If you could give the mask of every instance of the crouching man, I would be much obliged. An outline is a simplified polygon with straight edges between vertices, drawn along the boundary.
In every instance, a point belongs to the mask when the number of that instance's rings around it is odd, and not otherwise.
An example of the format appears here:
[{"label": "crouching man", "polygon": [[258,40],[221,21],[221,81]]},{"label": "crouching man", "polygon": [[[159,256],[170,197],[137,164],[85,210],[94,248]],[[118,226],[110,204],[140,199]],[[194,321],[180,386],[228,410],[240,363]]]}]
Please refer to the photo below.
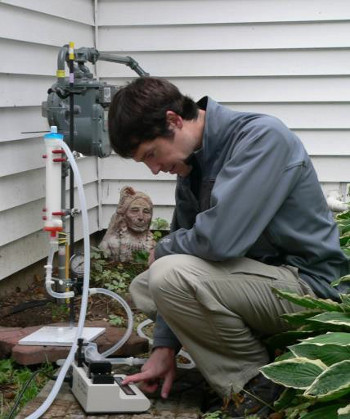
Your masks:
[{"label": "crouching man", "polygon": [[[119,155],[146,164],[155,175],[161,172],[177,174],[176,203],[171,233],[160,241],[150,256],[149,269],[134,280],[130,288],[136,306],[156,320],[152,354],[140,373],[127,377],[124,383],[143,382],[143,390],[153,392],[161,382],[161,395],[166,398],[170,392],[175,375],[175,356],[180,347],[184,346],[211,387],[223,398],[244,389],[271,404],[277,396],[276,388],[259,373],[259,368],[270,361],[261,338],[284,331],[288,327],[280,317],[283,313],[294,313],[302,308],[275,296],[272,287],[307,295],[338,300],[337,291],[330,286],[330,282],[348,273],[348,262],[340,248],[337,229],[323,195],[313,166],[300,140],[280,121],[274,117],[255,113],[237,112],[222,106],[209,97],[203,97],[197,104],[165,79],[146,77],[137,79],[117,92],[109,110],[109,133],[112,146]],[[231,417],[241,417],[246,410],[261,412],[256,400],[245,393],[241,407],[231,409]]]}]

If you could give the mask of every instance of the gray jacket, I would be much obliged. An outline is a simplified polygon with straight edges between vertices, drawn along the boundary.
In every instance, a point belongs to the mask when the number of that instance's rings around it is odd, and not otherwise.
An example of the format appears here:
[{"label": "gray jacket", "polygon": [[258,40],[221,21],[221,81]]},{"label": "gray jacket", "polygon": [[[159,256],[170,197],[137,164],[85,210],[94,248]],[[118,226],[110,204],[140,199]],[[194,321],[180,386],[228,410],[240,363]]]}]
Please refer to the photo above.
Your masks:
[{"label": "gray jacket", "polygon": [[[290,265],[298,268],[300,277],[305,280],[319,297],[338,299],[338,293],[329,283],[350,271],[348,261],[340,248],[337,227],[329,210],[312,164],[300,140],[277,118],[260,114],[235,112],[218,104],[206,96],[197,105],[206,110],[204,136],[201,149],[195,152],[193,157],[201,170],[193,170],[187,178],[178,177],[176,192],[176,206],[171,233],[158,243],[155,252],[156,258],[172,254],[190,254],[207,260],[218,261],[245,256],[270,265]],[[155,329],[154,346],[179,346],[177,339],[159,315]],[[192,193],[197,180],[197,193]]]}]

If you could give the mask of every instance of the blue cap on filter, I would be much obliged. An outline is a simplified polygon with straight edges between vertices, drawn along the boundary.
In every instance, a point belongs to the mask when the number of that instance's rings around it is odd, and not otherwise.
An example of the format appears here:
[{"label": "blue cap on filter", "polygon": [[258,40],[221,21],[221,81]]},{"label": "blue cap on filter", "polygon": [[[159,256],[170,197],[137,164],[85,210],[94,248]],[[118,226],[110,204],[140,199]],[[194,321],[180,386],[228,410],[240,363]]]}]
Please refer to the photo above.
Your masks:
[{"label": "blue cap on filter", "polygon": [[63,140],[63,135],[58,133],[57,130],[57,126],[51,126],[51,130],[50,133],[44,135],[44,139],[54,139]]}]

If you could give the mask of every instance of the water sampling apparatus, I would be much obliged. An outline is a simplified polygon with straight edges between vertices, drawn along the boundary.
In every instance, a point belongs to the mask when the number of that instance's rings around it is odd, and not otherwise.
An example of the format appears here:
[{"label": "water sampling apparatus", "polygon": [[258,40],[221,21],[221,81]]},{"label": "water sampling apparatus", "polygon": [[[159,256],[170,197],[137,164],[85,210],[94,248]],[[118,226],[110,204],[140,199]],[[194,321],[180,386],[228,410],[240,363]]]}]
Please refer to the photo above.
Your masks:
[{"label": "water sampling apparatus", "polygon": [[[151,401],[134,385],[122,385],[123,375],[115,375],[112,370],[112,364],[142,365],[147,360],[135,358],[107,358],[119,349],[129,338],[133,328],[133,315],[128,305],[120,296],[109,290],[101,288],[89,288],[90,262],[90,244],[87,209],[83,187],[74,152],[89,156],[108,157],[111,152],[108,137],[106,112],[117,87],[98,82],[84,63],[88,61],[94,65],[98,59],[129,65],[140,77],[149,75],[130,57],[122,57],[99,52],[94,48],[86,48],[74,49],[74,43],[61,47],[58,57],[57,82],[50,88],[47,102],[43,102],[43,114],[48,120],[52,130],[44,136],[46,152],[44,156],[46,163],[46,202],[43,215],[45,229],[49,234],[49,254],[46,269],[45,285],[48,293],[55,298],[73,301],[74,296],[81,293],[82,299],[77,327],[73,327],[74,320],[71,316],[71,326],[67,328],[58,328],[52,333],[56,340],[68,331],[71,336],[71,348],[49,395],[43,404],[27,418],[33,419],[42,416],[54,400],[68,372],[72,373],[72,392],[87,413],[143,412],[149,409]],[[84,328],[88,297],[97,293],[104,294],[118,301],[126,311],[128,319],[128,325],[123,338],[102,354],[98,352],[96,343],[89,342],[104,330],[97,330],[93,336],[84,334],[88,328]],[[83,229],[84,253],[78,257],[74,252],[74,216],[77,212],[74,207],[74,181],[76,182],[80,204]],[[70,209],[66,209],[65,198],[65,181],[68,174],[68,162],[70,169]],[[58,280],[52,278],[54,254],[58,249]],[[70,217],[70,250],[68,251],[66,228],[65,221],[66,217]],[[182,356],[188,356],[190,363],[181,365],[185,368],[193,368],[194,364],[188,355],[181,350]],[[66,63],[69,69],[69,77],[64,76]],[[42,343],[38,342],[37,336],[34,344],[46,344],[47,335]],[[142,324],[138,329],[140,335],[146,336],[142,334]]]}]

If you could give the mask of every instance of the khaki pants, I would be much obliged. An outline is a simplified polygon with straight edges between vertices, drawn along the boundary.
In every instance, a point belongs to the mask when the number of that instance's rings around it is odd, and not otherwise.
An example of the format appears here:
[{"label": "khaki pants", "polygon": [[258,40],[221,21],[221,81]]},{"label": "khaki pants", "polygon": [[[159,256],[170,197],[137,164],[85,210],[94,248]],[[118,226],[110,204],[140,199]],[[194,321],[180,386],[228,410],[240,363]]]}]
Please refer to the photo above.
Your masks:
[{"label": "khaki pants", "polygon": [[280,318],[280,314],[300,311],[302,308],[276,296],[271,292],[271,287],[294,292],[300,295],[314,295],[310,287],[300,279],[295,268],[288,266],[275,267],[246,258],[238,258],[223,262],[212,262],[188,255],[171,255],[160,258],[151,265],[150,269],[135,278],[131,284],[130,291],[137,307],[154,320],[157,310],[192,357],[201,373],[214,390],[221,396],[228,396],[231,391],[239,392],[248,381],[259,373],[258,369],[270,361],[267,351],[260,338],[288,330],[287,324]]}]

